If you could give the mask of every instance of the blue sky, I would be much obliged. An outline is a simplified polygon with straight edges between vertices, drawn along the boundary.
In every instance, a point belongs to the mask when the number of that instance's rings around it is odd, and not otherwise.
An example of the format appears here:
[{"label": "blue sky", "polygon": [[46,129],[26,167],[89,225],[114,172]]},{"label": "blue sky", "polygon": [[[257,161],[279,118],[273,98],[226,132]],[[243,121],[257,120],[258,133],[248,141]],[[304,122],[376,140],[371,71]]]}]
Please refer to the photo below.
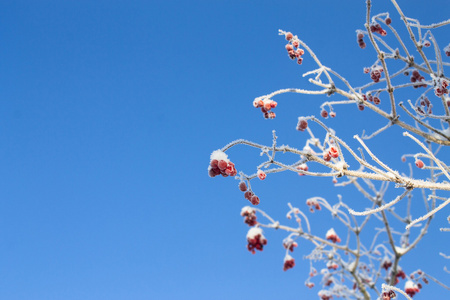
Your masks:
[{"label": "blue sky", "polygon": [[[269,243],[263,252],[252,255],[245,249],[247,228],[239,214],[241,207],[247,204],[233,179],[208,178],[206,170],[210,152],[239,137],[270,145],[272,128],[277,130],[280,143],[301,147],[302,135],[294,130],[298,115],[318,115],[321,97],[280,96],[276,120],[266,120],[251,106],[254,98],[281,88],[309,86],[300,74],[315,67],[307,56],[302,67],[288,60],[278,28],[292,31],[309,44],[323,62],[357,84],[368,81],[361,69],[374,63],[374,51],[369,47],[361,51],[355,41],[355,31],[364,25],[365,1],[4,1],[0,4],[0,179],[0,299],[250,299],[315,299],[318,290],[304,288],[309,263],[301,258],[311,250],[305,242],[293,252],[298,265],[292,270],[282,272],[284,233],[266,231]],[[300,178],[295,174],[280,174],[255,185],[261,196],[261,207],[283,221],[288,202],[302,204],[310,195],[336,199],[337,192],[357,207],[364,207],[363,199],[351,190],[333,188],[329,179]],[[437,254],[449,248],[449,237],[437,230],[445,224],[445,210],[436,219],[428,235],[403,266],[410,272],[417,266],[449,283],[449,276],[441,269],[447,262]],[[364,128],[373,129],[385,122],[369,112],[358,113],[355,107],[338,107],[338,117],[327,122],[347,139]],[[399,1],[406,14],[427,24],[448,19],[448,1]],[[398,168],[408,169],[399,162],[404,150],[392,143],[403,138],[398,128],[370,143],[375,151]],[[258,152],[239,147],[228,152],[236,166],[250,173],[260,161]],[[390,11],[394,23],[401,22],[389,1],[374,1],[374,12]],[[448,293],[431,284],[416,297],[431,298]],[[317,233],[326,232],[330,217],[315,215]],[[435,34],[445,46],[445,29]],[[405,140],[409,153],[415,151],[415,144]],[[423,256],[430,260],[423,266]]]}]

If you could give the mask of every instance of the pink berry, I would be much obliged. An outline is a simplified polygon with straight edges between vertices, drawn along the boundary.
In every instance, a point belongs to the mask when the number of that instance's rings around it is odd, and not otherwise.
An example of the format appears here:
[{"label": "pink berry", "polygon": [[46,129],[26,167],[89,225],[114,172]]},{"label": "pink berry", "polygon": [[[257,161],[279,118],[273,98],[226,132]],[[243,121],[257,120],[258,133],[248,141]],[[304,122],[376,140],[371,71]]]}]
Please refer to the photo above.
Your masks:
[{"label": "pink berry", "polygon": [[418,159],[415,161],[415,164],[418,168],[422,169],[424,166],[424,164],[422,160]]},{"label": "pink berry", "polygon": [[285,36],[286,40],[290,41],[293,37],[293,34],[291,32],[287,32]]},{"label": "pink berry", "polygon": [[285,47],[287,51],[293,50],[293,46],[292,45],[288,43],[288,45],[287,43]]},{"label": "pink berry", "polygon": [[333,111],[329,113],[330,117],[334,118],[335,116],[336,118],[336,113]]},{"label": "pink berry", "polygon": [[293,41],[292,44],[295,48],[299,47],[299,42],[297,41]]}]

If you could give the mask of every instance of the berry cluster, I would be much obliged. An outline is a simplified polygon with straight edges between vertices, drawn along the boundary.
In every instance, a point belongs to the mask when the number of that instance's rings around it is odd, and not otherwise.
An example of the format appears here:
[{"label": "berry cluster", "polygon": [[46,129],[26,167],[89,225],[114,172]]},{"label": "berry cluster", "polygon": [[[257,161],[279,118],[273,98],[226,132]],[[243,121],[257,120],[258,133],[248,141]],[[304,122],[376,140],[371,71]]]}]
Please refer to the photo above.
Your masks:
[{"label": "berry cluster", "polygon": [[289,249],[290,252],[293,252],[295,247],[299,246],[298,245],[294,240],[290,238],[287,238],[283,240],[283,246],[285,249]]},{"label": "berry cluster", "polygon": [[[308,171],[308,167],[307,164],[304,163],[296,167],[297,170],[302,171]],[[299,172],[298,175],[301,176],[306,175],[303,173]]]},{"label": "berry cluster", "polygon": [[254,107],[257,108],[261,108],[262,113],[264,114],[264,118],[269,119],[273,119],[277,116],[276,115],[275,113],[271,111],[271,109],[276,107],[278,103],[272,100],[268,99],[261,100],[255,99],[253,103]]},{"label": "berry cluster", "polygon": [[420,106],[417,107],[417,111],[418,111],[423,114],[427,113],[430,114],[432,113],[432,107],[431,103],[427,97],[424,97],[420,102]]},{"label": "berry cluster", "polygon": [[318,200],[312,199],[307,199],[306,204],[310,207],[310,211],[313,212],[314,212],[314,209],[319,210],[321,210],[321,206],[320,205],[317,201]]},{"label": "berry cluster", "polygon": [[330,292],[326,290],[321,290],[320,292],[319,290],[318,296],[319,296],[321,300],[329,300],[333,298]]},{"label": "berry cluster", "polygon": [[364,101],[368,101],[367,100],[374,103],[375,105],[379,105],[381,102],[381,100],[376,96],[372,96],[369,92],[367,95],[365,94],[362,95]]},{"label": "berry cluster", "polygon": [[398,266],[397,269],[396,280],[395,285],[399,283],[399,278],[405,279],[406,277],[406,275],[402,269]]},{"label": "berry cluster", "polygon": [[304,50],[299,48],[299,43],[298,39],[294,37],[292,33],[289,32],[285,34],[286,41],[291,42],[285,45],[285,47],[288,53],[288,55],[292,60],[297,59],[297,63],[301,66],[303,59],[301,56],[304,54]]},{"label": "berry cluster", "polygon": [[263,171],[259,169],[257,172],[257,175],[260,180],[264,180],[266,177],[266,173]]},{"label": "berry cluster", "polygon": [[363,49],[366,47],[366,44],[363,39],[364,38],[364,34],[362,32],[358,31],[357,32],[357,41],[360,48]]},{"label": "berry cluster", "polygon": [[444,94],[448,94],[449,92],[448,88],[447,90],[448,85],[449,85],[447,81],[442,79],[437,85],[436,83],[435,91],[435,95],[439,97],[443,96]]},{"label": "berry cluster", "polygon": [[332,241],[333,243],[337,243],[341,242],[341,240],[338,236],[333,228],[332,228],[328,230],[326,234],[326,239]]},{"label": "berry cluster", "polygon": [[314,283],[310,282],[306,282],[305,284],[308,288],[312,288],[316,285]]},{"label": "berry cluster", "polygon": [[[421,82],[425,80],[426,79],[422,76],[420,74],[417,70],[414,70],[412,73],[411,78],[410,76],[410,81],[413,83],[417,82]],[[415,85],[414,84],[414,88],[422,87],[426,87],[428,86],[424,83],[425,84]]]},{"label": "berry cluster", "polygon": [[248,232],[246,237],[248,243],[247,248],[252,254],[256,253],[255,249],[261,251],[263,250],[263,246],[267,244],[267,240],[265,238],[262,233],[262,229],[258,227],[252,227]]},{"label": "berry cluster", "polygon": [[295,266],[295,262],[294,258],[293,258],[288,254],[287,254],[284,259],[284,263],[283,270],[286,271],[289,269],[293,268]]},{"label": "berry cluster", "polygon": [[[375,66],[371,68],[369,72],[370,72],[370,76],[372,80],[376,83],[378,83],[379,82],[381,77],[381,73],[385,71],[384,70],[381,66]],[[366,73],[366,68],[365,71]]]},{"label": "berry cluster", "polygon": [[299,117],[298,122],[296,129],[300,131],[305,131],[307,129],[308,125],[308,123],[306,119],[302,117]]},{"label": "berry cluster", "polygon": [[327,268],[330,270],[335,270],[339,267],[338,264],[337,264],[334,262],[330,260],[330,261],[327,262]]},{"label": "berry cluster", "polygon": [[[372,23],[370,27],[370,31],[374,33],[375,32],[379,33],[382,36],[386,36],[387,34],[387,32],[377,23]],[[389,22],[388,26],[390,24]],[[389,19],[390,21],[390,18]]]},{"label": "berry cluster", "polygon": [[333,119],[336,115],[337,114],[333,111],[332,110],[329,114],[325,109],[322,108],[321,112],[321,116],[324,118],[328,118],[328,116],[332,117]]},{"label": "berry cluster", "polygon": [[232,163],[224,152],[220,150],[215,150],[211,155],[209,168],[208,166],[208,173],[210,177],[214,177],[218,175],[222,175],[223,177],[232,176],[236,176],[237,172],[234,163]]},{"label": "berry cluster", "polygon": [[[404,289],[406,294],[407,294],[411,297],[412,297],[417,293],[420,291],[420,290],[419,286],[414,283],[413,281],[409,280],[405,283],[405,287]],[[421,285],[420,286],[421,288]]]},{"label": "berry cluster", "polygon": [[388,290],[390,291],[383,292],[382,295],[382,300],[390,300],[396,298],[396,295],[394,291],[392,290]]},{"label": "berry cluster", "polygon": [[256,211],[252,208],[248,206],[246,206],[242,208],[241,212],[241,216],[245,217],[244,222],[244,223],[249,225],[250,226],[255,226],[257,223]]},{"label": "berry cluster", "polygon": [[392,265],[392,261],[386,256],[382,259],[381,263],[381,267],[385,269],[387,271]]}]

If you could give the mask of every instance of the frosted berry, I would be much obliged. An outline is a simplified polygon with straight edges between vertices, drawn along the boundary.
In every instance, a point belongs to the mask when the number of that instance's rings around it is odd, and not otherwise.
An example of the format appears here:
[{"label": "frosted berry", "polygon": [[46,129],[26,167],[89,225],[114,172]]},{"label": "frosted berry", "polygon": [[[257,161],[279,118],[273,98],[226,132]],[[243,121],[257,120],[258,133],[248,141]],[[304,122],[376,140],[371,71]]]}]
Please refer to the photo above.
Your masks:
[{"label": "frosted berry", "polygon": [[263,251],[263,247],[267,244],[267,241],[264,236],[261,228],[257,227],[252,227],[248,232],[246,237],[248,243],[247,248],[251,253],[255,254],[255,250],[262,251]]},{"label": "frosted berry", "polygon": [[239,187],[240,191],[244,192],[247,191],[247,187],[245,183],[245,181],[244,183],[243,181],[239,183]]},{"label": "frosted berry", "polygon": [[295,262],[294,258],[293,258],[289,255],[287,254],[285,258],[284,259],[284,263],[283,270],[286,271],[289,269],[293,268],[295,266]]},{"label": "frosted berry", "polygon": [[266,177],[266,173],[264,171],[260,170],[258,170],[257,173],[257,175],[260,180],[264,180]]},{"label": "frosted berry", "polygon": [[246,206],[242,208],[241,212],[241,216],[245,217],[244,219],[244,223],[250,226],[253,226],[257,224],[257,222],[256,211],[252,208],[250,206]]},{"label": "frosted berry", "polygon": [[380,100],[378,97],[373,97],[373,100],[374,104],[379,105],[381,101]]},{"label": "frosted berry", "polygon": [[410,280],[409,280],[405,283],[405,287],[404,289],[406,294],[407,294],[411,297],[415,296],[414,295],[420,291],[420,290],[414,282]]},{"label": "frosted berry", "polygon": [[293,38],[293,34],[290,32],[289,32],[285,34],[285,37],[287,41],[289,41]]},{"label": "frosted berry", "polygon": [[331,148],[330,146],[329,152],[330,156],[334,158],[337,158],[339,155],[339,153],[336,147],[332,146]]},{"label": "frosted berry", "polygon": [[293,41],[292,43],[293,47],[298,48],[299,46],[299,42],[297,41]]},{"label": "frosted berry", "polygon": [[293,50],[293,46],[292,45],[288,43],[288,45],[287,43],[285,47],[287,51]]},{"label": "frosted berry", "polygon": [[415,164],[418,168],[422,169],[424,166],[424,164],[422,160],[418,159],[415,161]]},{"label": "frosted berry", "polygon": [[299,57],[297,60],[297,64],[301,65],[303,60],[303,58]]},{"label": "frosted berry", "polygon": [[326,235],[326,239],[332,241],[333,243],[337,243],[341,242],[341,240],[337,235],[333,228],[331,228],[331,229],[327,231]]},{"label": "frosted berry", "polygon": [[285,249],[289,249],[290,252],[293,252],[295,247],[299,246],[298,245],[294,240],[290,238],[285,238],[287,239],[283,240],[283,246]]},{"label": "frosted berry", "polygon": [[431,44],[427,39],[425,42],[424,40],[423,46],[426,47],[430,47],[431,45]]},{"label": "frosted berry", "polygon": [[[302,171],[308,171],[308,166],[306,164],[302,164],[298,166],[297,165],[296,169]],[[306,175],[300,172],[298,174],[301,176]]]},{"label": "frosted berry", "polygon": [[298,122],[297,127],[296,129],[300,131],[305,131],[308,126],[307,120],[301,117],[300,117]]},{"label": "frosted berry", "polygon": [[331,156],[329,152],[325,152],[324,154],[323,152],[323,159],[328,162],[329,161],[331,160]]},{"label": "frosted berry", "polygon": [[333,111],[332,110],[329,114],[330,117],[332,118],[336,117],[336,113]]}]

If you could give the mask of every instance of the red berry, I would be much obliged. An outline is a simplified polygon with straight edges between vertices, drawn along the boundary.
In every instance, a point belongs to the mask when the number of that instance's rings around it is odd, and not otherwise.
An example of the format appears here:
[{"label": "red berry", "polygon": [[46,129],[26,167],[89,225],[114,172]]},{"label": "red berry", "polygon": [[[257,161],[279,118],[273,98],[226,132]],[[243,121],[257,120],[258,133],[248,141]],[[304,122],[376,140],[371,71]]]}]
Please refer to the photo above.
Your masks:
[{"label": "red berry", "polygon": [[358,109],[361,111],[363,111],[365,107],[363,106],[365,105],[359,104],[358,105]]},{"label": "red berry", "polygon": [[380,103],[380,99],[378,97],[374,97],[373,100],[374,104],[379,105]]},{"label": "red berry", "polygon": [[268,111],[273,107],[271,107],[271,103],[270,102],[266,102],[265,104],[264,102],[264,108],[267,112]]},{"label": "red berry", "polygon": [[364,36],[364,34],[360,32],[357,34],[357,38],[358,40],[362,40]]},{"label": "red berry", "polygon": [[332,146],[331,148],[330,146],[329,152],[330,156],[334,158],[337,158],[339,155],[339,153],[336,147]]},{"label": "red berry", "polygon": [[226,161],[222,160],[221,159],[218,163],[218,168],[221,170],[225,170],[227,168],[228,164]]},{"label": "red berry", "polygon": [[217,168],[218,166],[218,160],[216,159],[214,159],[210,162],[210,166],[213,168]]},{"label": "red berry", "polygon": [[388,17],[385,19],[385,23],[386,25],[390,25],[392,21],[390,17]]},{"label": "red berry", "polygon": [[250,200],[253,205],[258,205],[260,202],[260,200],[258,196],[254,195],[250,198],[252,199]]},{"label": "red berry", "polygon": [[328,116],[328,112],[327,111],[323,109],[321,112],[321,115],[323,118],[327,118]]},{"label": "red berry", "polygon": [[415,161],[416,166],[421,169],[424,167],[424,164],[422,160],[418,159]]},{"label": "red berry", "polygon": [[302,131],[306,130],[306,129],[308,126],[307,120],[303,118],[299,118],[299,120],[297,126],[297,130]]},{"label": "red berry", "polygon": [[301,65],[303,60],[303,58],[299,57],[297,60],[297,64]]},{"label": "red berry", "polygon": [[297,41],[293,41],[292,44],[295,48],[299,47],[299,42]]},{"label": "red berry", "polygon": [[243,181],[239,183],[239,187],[240,191],[244,192],[247,191],[247,187],[245,183],[245,181],[244,183]]},{"label": "red berry", "polygon": [[292,45],[288,43],[288,45],[287,43],[285,47],[287,51],[293,50],[293,46]]},{"label": "red berry", "polygon": [[331,156],[329,152],[325,152],[327,153],[323,153],[323,159],[328,162],[329,161],[331,160]]}]

